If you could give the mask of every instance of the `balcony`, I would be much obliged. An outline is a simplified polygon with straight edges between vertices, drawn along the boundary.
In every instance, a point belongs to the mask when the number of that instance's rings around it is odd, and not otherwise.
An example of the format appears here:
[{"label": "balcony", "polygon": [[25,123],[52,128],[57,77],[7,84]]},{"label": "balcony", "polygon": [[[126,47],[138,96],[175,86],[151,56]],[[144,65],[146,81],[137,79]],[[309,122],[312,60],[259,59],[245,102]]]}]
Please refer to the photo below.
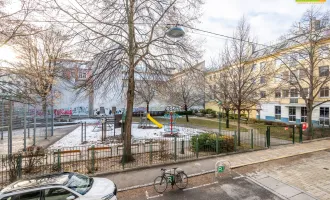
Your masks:
[{"label": "balcony", "polygon": [[298,103],[298,98],[290,98],[290,103]]}]

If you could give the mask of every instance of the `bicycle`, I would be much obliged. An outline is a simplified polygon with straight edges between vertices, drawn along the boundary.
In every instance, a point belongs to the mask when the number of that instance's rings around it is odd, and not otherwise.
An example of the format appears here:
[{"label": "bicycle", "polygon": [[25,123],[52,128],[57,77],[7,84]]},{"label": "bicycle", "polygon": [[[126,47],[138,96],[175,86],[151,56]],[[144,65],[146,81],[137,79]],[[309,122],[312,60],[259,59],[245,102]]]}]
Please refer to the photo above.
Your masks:
[{"label": "bicycle", "polygon": [[173,168],[174,172],[175,173],[171,173],[171,169],[169,173],[165,171],[167,170],[163,168],[160,170],[162,171],[162,175],[155,178],[154,183],[154,188],[156,192],[161,193],[162,193],[167,189],[168,183],[171,183],[173,190],[173,186],[176,185],[179,189],[183,189],[187,187],[188,183],[188,177],[184,172],[183,170],[178,170],[176,174],[176,169],[178,168]]}]

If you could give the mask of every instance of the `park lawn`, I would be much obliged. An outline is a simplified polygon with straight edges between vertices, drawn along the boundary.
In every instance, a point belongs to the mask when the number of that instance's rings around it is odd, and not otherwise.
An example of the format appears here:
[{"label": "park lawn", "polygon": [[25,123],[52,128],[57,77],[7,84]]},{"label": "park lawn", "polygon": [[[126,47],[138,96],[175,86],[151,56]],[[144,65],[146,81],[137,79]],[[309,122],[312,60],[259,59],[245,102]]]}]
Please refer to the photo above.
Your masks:
[{"label": "park lawn", "polygon": [[[186,118],[184,117],[181,118],[178,118],[176,121],[177,125],[186,126],[195,126],[203,128],[219,129],[219,121],[205,120],[197,118],[189,118],[189,122],[186,122]],[[221,129],[224,130],[232,131],[237,130],[237,126],[231,125],[230,124],[229,128],[225,128],[225,124],[223,121],[221,124]],[[155,117],[155,118],[159,123],[166,124],[170,122],[168,121],[170,120],[159,117]],[[140,118],[138,117],[133,117],[133,121],[136,122],[140,122]],[[243,128],[241,128],[241,131],[247,131],[247,129]]]},{"label": "park lawn", "polygon": [[[270,126],[271,137],[285,140],[289,140],[292,141],[292,136],[293,130],[291,127],[287,129],[286,131],[284,126],[278,126],[266,125],[263,123],[253,123],[246,125],[254,129],[256,129],[262,134],[266,134],[267,126]],[[297,128],[295,128],[295,141],[298,142],[299,140],[299,129]]]}]

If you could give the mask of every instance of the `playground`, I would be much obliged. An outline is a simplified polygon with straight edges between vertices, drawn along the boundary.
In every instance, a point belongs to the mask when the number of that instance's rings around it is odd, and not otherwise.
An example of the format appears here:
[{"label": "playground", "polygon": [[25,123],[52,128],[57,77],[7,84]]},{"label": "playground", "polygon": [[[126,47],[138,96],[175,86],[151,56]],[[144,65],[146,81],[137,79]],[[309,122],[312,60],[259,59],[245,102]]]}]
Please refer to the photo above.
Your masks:
[{"label": "playground", "polygon": [[[114,124],[103,122],[102,124],[102,119],[87,119],[78,121],[83,125],[78,127],[74,130],[55,143],[48,148],[53,149],[57,149],[66,147],[89,146],[93,145],[106,144],[112,146],[120,145],[122,142],[121,140],[122,128],[114,128]],[[135,139],[140,141],[144,139],[147,140],[151,139],[155,140],[165,138],[172,139],[170,138],[176,137],[181,138],[181,137],[197,135],[201,133],[206,132],[204,130],[186,127],[178,126],[176,124],[176,120],[181,117],[173,112],[164,115],[162,119],[166,121],[166,123],[161,124],[148,113],[144,114],[144,117],[141,116],[141,121],[138,123],[132,123],[132,143],[135,143]]]}]

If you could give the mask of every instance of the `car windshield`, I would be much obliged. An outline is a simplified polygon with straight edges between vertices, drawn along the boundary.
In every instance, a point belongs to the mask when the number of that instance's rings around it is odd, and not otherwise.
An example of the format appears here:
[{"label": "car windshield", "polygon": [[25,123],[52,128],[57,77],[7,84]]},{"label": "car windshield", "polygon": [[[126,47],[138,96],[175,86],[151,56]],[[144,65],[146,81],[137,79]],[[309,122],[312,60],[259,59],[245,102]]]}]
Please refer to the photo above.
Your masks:
[{"label": "car windshield", "polygon": [[77,174],[73,174],[70,178],[67,184],[67,187],[83,195],[86,194],[91,187],[93,183],[93,179],[83,175]]}]

